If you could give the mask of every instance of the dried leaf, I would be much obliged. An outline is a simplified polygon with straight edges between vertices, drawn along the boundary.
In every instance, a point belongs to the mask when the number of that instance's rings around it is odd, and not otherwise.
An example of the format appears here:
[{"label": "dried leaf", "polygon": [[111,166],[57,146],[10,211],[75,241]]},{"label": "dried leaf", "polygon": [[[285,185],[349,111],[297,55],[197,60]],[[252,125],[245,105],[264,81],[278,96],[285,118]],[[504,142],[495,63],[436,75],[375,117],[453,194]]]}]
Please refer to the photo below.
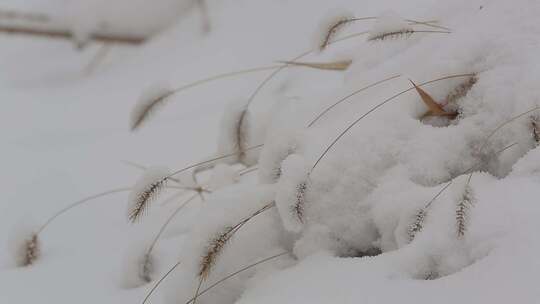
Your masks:
[{"label": "dried leaf", "polygon": [[353,60],[343,60],[341,61],[330,62],[324,63],[300,62],[288,61],[280,61],[280,63],[282,63],[290,65],[302,66],[316,69],[325,70],[343,71],[347,69],[351,65],[352,61]]},{"label": "dried leaf", "polygon": [[444,111],[444,110],[428,93],[418,86],[411,80],[409,78],[409,80],[414,87],[424,103],[428,108],[428,112],[426,116],[430,115],[433,116],[454,116],[457,114],[455,113],[451,113]]}]

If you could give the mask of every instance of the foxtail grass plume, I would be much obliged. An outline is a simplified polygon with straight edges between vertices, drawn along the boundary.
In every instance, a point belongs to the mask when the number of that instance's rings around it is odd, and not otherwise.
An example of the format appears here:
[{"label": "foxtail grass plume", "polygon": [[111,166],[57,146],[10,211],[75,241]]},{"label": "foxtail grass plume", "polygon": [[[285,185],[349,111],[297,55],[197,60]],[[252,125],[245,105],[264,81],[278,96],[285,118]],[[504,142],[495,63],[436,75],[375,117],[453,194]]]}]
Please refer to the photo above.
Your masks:
[{"label": "foxtail grass plume", "polygon": [[17,223],[13,228],[9,237],[7,246],[10,251],[12,261],[15,267],[25,267],[33,265],[40,257],[41,249],[39,238],[36,227],[30,220],[29,218],[25,218],[24,220]]},{"label": "foxtail grass plume", "polygon": [[444,101],[445,104],[451,104],[455,103],[462,98],[465,97],[477,82],[478,80],[477,75],[473,75],[463,82],[461,83],[452,90],[447,96]]},{"label": "foxtail grass plume", "polygon": [[132,189],[128,199],[128,207],[127,212],[128,220],[133,223],[141,219],[141,217],[145,214],[151,203],[165,187],[170,174],[169,170],[165,168],[154,167],[146,170],[142,177],[140,178]]},{"label": "foxtail grass plume", "polygon": [[408,227],[408,231],[409,241],[412,242],[418,233],[423,230],[425,220],[428,214],[428,211],[431,205],[436,201],[438,197],[442,195],[443,192],[453,184],[453,181],[450,181],[423,207],[416,212],[413,223]]},{"label": "foxtail grass plume", "polygon": [[154,263],[152,254],[148,254],[148,253],[143,256],[142,262],[140,265],[139,273],[139,277],[145,282],[148,283],[152,281],[152,275],[154,271]]},{"label": "foxtail grass plume", "polygon": [[261,208],[250,215],[233,226],[228,226],[224,228],[222,232],[218,233],[213,239],[211,239],[201,260],[199,266],[199,270],[198,275],[202,281],[206,280],[209,276],[213,267],[215,264],[217,259],[222,252],[224,248],[237,231],[254,218],[259,215],[275,206],[275,201],[265,205]]},{"label": "foxtail grass plume", "polygon": [[123,257],[122,262],[123,266],[120,273],[121,275],[121,286],[128,289],[144,286],[152,281],[156,271],[156,261],[153,255],[147,252],[145,244],[135,243],[129,246],[126,250],[125,256]]},{"label": "foxtail grass plume", "polygon": [[231,226],[232,227],[227,227],[210,241],[205,253],[200,263],[200,269],[198,275],[200,277],[203,279],[207,279],[213,266],[215,263],[218,257],[229,240],[230,239],[235,228]]},{"label": "foxtail grass plume", "polygon": [[392,37],[396,37],[400,35],[406,35],[412,33],[414,29],[411,24],[397,14],[393,12],[386,12],[378,17],[372,26],[369,33],[368,37],[368,41],[384,40],[384,39]]},{"label": "foxtail grass plume", "polygon": [[316,32],[321,37],[317,39],[319,51],[324,51],[331,42],[346,26],[355,21],[354,13],[347,11],[340,11],[338,12],[334,12],[326,17],[320,24],[320,29]]},{"label": "foxtail grass plume", "polygon": [[221,122],[221,128],[218,140],[218,153],[223,154],[233,151],[238,153],[231,156],[227,161],[231,163],[238,162],[248,166],[253,165],[254,160],[251,159],[246,152],[248,146],[250,122],[250,115],[245,100],[238,100],[229,104],[222,117]]},{"label": "foxtail grass plume", "polygon": [[474,203],[474,196],[472,188],[468,182],[460,199],[458,200],[455,213],[456,221],[456,225],[457,237],[460,238],[464,237],[467,229],[468,220],[469,216],[468,212]]},{"label": "foxtail grass plume", "polygon": [[163,105],[167,98],[174,94],[174,90],[167,86],[155,85],[156,86],[149,87],[140,97],[136,104],[131,113],[130,126],[131,132],[139,128],[159,106]]},{"label": "foxtail grass plume", "polygon": [[410,224],[407,231],[409,238],[409,242],[412,242],[418,233],[422,231],[425,219],[427,215],[427,211],[425,208],[421,208],[415,214],[413,223]]},{"label": "foxtail grass plume", "polygon": [[534,140],[536,146],[540,145],[540,116],[538,115],[533,115],[532,117],[531,115],[530,121],[532,132],[532,136]]},{"label": "foxtail grass plume", "polygon": [[[444,33],[448,34],[451,33],[447,28],[434,25],[428,22],[422,22],[408,19],[404,19],[392,12],[388,12],[376,18],[378,19],[373,25],[369,32],[367,40],[370,41],[382,41],[388,39],[403,37],[407,37],[415,33]],[[415,30],[412,25],[423,25],[425,26],[439,28],[439,30]]]},{"label": "foxtail grass plume", "polygon": [[290,253],[291,252],[287,251],[285,252],[279,253],[263,259],[256,262],[248,265],[222,278],[218,280],[214,283],[206,288],[197,293],[194,297],[187,301],[185,304],[189,304],[193,303],[196,299],[198,297],[208,292],[222,283],[235,276],[252,268],[280,257],[290,254]]},{"label": "foxtail grass plume", "polygon": [[304,217],[305,201],[305,197],[307,189],[307,183],[305,182],[301,182],[303,183],[298,184],[296,188],[296,200],[291,210],[300,223],[304,223]]}]

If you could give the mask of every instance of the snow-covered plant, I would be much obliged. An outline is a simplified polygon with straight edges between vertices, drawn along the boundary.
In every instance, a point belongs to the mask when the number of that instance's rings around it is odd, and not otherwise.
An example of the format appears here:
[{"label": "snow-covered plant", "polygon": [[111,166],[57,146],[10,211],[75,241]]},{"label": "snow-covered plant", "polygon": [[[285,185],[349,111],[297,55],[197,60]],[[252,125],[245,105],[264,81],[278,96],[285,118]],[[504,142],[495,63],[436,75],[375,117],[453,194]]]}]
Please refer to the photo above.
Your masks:
[{"label": "snow-covered plant", "polygon": [[212,269],[217,259],[221,253],[225,246],[234,235],[239,230],[252,219],[275,206],[275,202],[272,202],[265,205],[261,208],[232,226],[225,227],[222,232],[215,236],[213,239],[209,241],[208,246],[199,264],[200,268],[199,269],[198,276],[202,279],[200,280],[205,280],[209,276]]},{"label": "snow-covered plant", "polygon": [[535,146],[538,146],[540,143],[540,116],[538,115],[532,115],[530,119],[530,121],[532,132],[532,136],[535,143]]},{"label": "snow-covered plant", "polygon": [[477,75],[472,75],[467,79],[459,84],[454,89],[450,91],[444,100],[442,105],[444,106],[447,105],[451,105],[456,103],[457,101],[466,96],[476,83],[477,83],[478,79]]},{"label": "snow-covered plant", "polygon": [[413,33],[414,31],[413,27],[405,20],[393,12],[388,12],[378,17],[374,24],[370,30],[368,38],[369,41],[386,40],[384,39],[393,38],[409,35]]},{"label": "snow-covered plant", "polygon": [[422,231],[427,214],[427,211],[425,207],[423,207],[417,211],[414,217],[414,220],[408,228],[407,233],[408,231],[409,241],[412,242],[418,233]]},{"label": "snow-covered plant", "polygon": [[464,237],[467,229],[468,213],[469,209],[473,206],[475,200],[473,191],[470,183],[467,183],[460,199],[458,200],[456,208],[456,217],[457,237],[460,238]]},{"label": "snow-covered plant", "polygon": [[468,73],[466,74],[458,74],[446,76],[427,81],[417,85],[416,84],[412,87],[408,89],[402,91],[382,101],[360,116],[345,128],[326,148],[320,155],[314,165],[312,170],[314,170],[322,159],[323,159],[339,140],[345,135],[363,119],[383,106],[391,101],[404,94],[419,87],[432,83],[454,78],[470,77],[476,74]]},{"label": "snow-covered plant", "polygon": [[232,162],[238,162],[250,167],[257,162],[255,158],[246,154],[245,149],[250,146],[250,130],[252,121],[245,101],[241,100],[229,103],[222,117],[219,137],[218,142],[218,154],[224,154],[231,151],[238,152],[229,160]]},{"label": "snow-covered plant", "polygon": [[276,205],[284,225],[287,230],[294,232],[300,232],[305,220],[306,197],[306,193],[308,189],[308,172],[309,168],[302,156],[294,154],[286,158],[282,165],[283,173],[278,182],[276,197]]},{"label": "snow-covered plant", "polygon": [[449,182],[424,206],[417,211],[414,217],[414,221],[410,224],[407,230],[409,241],[412,242],[418,233],[421,232],[424,227],[424,223],[428,215],[428,211],[430,207],[445,190],[452,185],[452,182]]},{"label": "snow-covered plant", "polygon": [[121,285],[125,288],[136,288],[151,282],[156,272],[156,260],[146,249],[146,247],[137,243],[128,247],[122,260],[123,268],[121,271]]}]

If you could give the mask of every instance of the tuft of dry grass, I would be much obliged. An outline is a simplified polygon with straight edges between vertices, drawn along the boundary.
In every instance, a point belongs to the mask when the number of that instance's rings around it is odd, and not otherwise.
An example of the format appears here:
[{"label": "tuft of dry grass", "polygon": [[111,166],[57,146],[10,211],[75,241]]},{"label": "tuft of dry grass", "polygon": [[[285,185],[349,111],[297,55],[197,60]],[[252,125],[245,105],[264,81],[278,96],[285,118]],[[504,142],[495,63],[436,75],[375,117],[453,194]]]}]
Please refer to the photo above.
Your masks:
[{"label": "tuft of dry grass", "polygon": [[307,62],[285,61],[280,61],[278,62],[283,63],[289,65],[293,65],[306,67],[315,69],[324,70],[339,71],[343,71],[349,68],[349,67],[352,63],[352,60],[339,60],[341,61],[327,62],[321,63],[311,62]]}]

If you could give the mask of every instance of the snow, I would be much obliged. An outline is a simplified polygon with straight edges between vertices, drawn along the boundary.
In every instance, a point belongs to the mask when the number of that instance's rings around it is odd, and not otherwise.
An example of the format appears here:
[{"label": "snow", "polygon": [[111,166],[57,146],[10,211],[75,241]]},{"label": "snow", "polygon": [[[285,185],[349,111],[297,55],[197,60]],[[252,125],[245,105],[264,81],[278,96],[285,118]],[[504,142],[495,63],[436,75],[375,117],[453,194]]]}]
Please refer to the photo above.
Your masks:
[{"label": "snow", "polygon": [[[82,38],[105,23],[112,29],[153,36],[146,44],[134,47],[114,46],[106,57],[90,74],[84,70],[101,46],[90,43],[84,50],[74,50],[70,42],[1,35],[0,63],[5,72],[0,75],[2,157],[0,161],[3,198],[0,204],[0,260],[0,303],[140,303],[160,277],[179,261],[179,265],[155,291],[149,303],[186,303],[194,296],[200,281],[202,290],[221,282],[198,298],[196,303],[537,303],[540,297],[535,281],[540,273],[538,227],[539,151],[533,123],[538,108],[540,65],[538,60],[540,3],[531,0],[381,1],[206,1],[212,27],[208,34],[201,30],[201,11],[192,1],[87,0],[83,1],[40,0],[26,3],[6,1],[7,8],[44,12],[65,18]],[[160,109],[132,133],[133,119],[157,96],[213,75],[270,65],[315,47],[312,39],[337,16],[377,16],[377,20],[355,21],[335,34],[339,37],[361,32],[367,33],[329,46],[325,51],[308,54],[302,62],[328,62],[350,57],[352,64],[344,73],[287,67],[268,82],[248,105],[249,98],[273,69],[213,81],[169,96]],[[264,147],[204,167],[193,181],[190,170],[170,181],[140,220],[128,225],[125,209],[132,209],[138,193],[174,171],[194,163],[263,143]],[[132,187],[132,193],[115,193],[89,201],[56,218],[39,236],[40,255],[34,264],[21,268],[20,250],[39,225],[19,225],[33,218],[41,225],[54,213],[83,197],[122,187]],[[141,260],[148,245],[164,223],[196,190],[179,189],[184,186],[211,190],[178,212],[152,252],[151,283],[141,278]],[[250,219],[222,246],[205,281],[200,278],[201,261],[214,238],[246,219]],[[425,117],[427,108],[408,80],[413,80],[448,111],[458,111],[457,118]],[[370,37],[403,30],[419,31],[371,42]],[[432,21],[452,33],[421,32],[441,30],[407,20]],[[313,126],[308,125],[317,115],[347,95],[347,99],[327,112]],[[281,255],[219,282],[234,272],[277,254]],[[399,77],[350,95],[357,90],[394,75]],[[411,237],[411,227],[423,211],[418,231]],[[291,213],[300,200],[302,215]],[[266,205],[271,207],[252,218],[248,218]]]}]

